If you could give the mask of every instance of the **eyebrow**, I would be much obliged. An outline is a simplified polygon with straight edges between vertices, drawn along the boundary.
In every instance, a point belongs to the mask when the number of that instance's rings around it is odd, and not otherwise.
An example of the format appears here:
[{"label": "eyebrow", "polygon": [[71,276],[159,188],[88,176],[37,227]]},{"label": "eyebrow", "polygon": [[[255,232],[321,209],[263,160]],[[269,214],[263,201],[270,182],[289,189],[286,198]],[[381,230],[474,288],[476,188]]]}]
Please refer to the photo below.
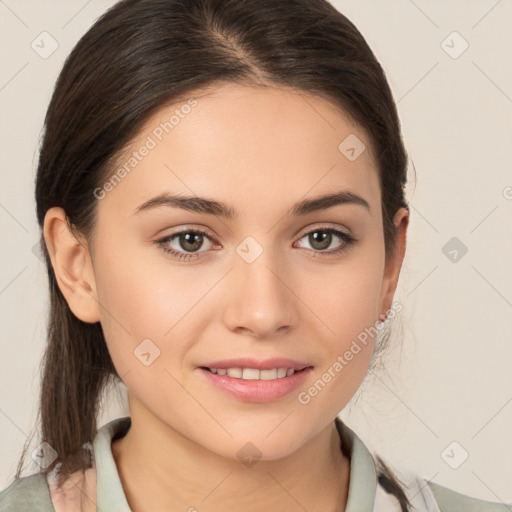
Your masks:
[{"label": "eyebrow", "polygon": [[[165,193],[148,200],[137,207],[134,213],[135,214],[155,208],[163,206],[178,208],[189,211],[222,217],[233,221],[238,215],[235,209],[223,202],[196,196],[173,195]],[[348,190],[320,196],[315,198],[302,200],[293,205],[290,210],[290,213],[295,216],[303,216],[315,212],[325,210],[338,205],[350,204],[359,205],[363,207],[371,213],[370,205],[364,198]]]}]

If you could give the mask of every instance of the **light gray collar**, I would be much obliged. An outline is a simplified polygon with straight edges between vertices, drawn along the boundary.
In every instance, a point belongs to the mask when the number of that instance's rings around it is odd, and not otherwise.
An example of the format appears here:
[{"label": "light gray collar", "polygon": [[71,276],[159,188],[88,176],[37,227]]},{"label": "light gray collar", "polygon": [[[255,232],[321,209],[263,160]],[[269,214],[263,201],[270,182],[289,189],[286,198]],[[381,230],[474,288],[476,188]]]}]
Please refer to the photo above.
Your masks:
[{"label": "light gray collar", "polygon": [[[131,417],[121,417],[106,423],[98,432],[93,443],[97,476],[97,506],[99,511],[107,512],[131,512],[123,489],[111,449],[111,444],[114,436],[121,436],[125,434],[131,425]],[[347,508],[345,512],[373,512],[377,485],[376,469],[373,458],[367,448],[355,433],[337,417],[336,423],[340,436],[349,447],[350,452],[350,473]]]}]

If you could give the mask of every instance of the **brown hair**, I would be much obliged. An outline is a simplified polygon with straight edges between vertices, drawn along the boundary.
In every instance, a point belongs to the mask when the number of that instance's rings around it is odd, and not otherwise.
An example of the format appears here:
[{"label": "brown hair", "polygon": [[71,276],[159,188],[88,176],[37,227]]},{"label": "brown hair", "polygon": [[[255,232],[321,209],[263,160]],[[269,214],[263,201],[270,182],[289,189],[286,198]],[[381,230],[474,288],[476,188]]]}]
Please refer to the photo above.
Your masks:
[{"label": "brown hair", "polygon": [[[65,210],[70,227],[88,239],[93,234],[97,203],[93,192],[113,171],[113,164],[150,116],[164,105],[216,84],[231,82],[261,86],[272,84],[289,87],[325,98],[340,108],[366,132],[377,163],[382,197],[383,231],[387,258],[394,252],[396,237],[393,216],[400,207],[408,208],[404,195],[406,181],[407,159],[395,104],[383,70],[362,35],[350,21],[325,0],[122,0],[104,13],[78,42],[68,57],[59,76],[46,114],[35,188],[38,222],[42,231],[45,214],[50,207],[59,206]],[[73,315],[58,286],[42,235],[41,244],[48,272],[51,300],[46,351],[44,357],[39,411],[42,437],[58,454],[58,458],[41,472],[48,473],[60,461],[62,474],[87,467],[88,461],[78,455],[83,444],[92,440],[96,433],[99,402],[108,379],[120,380],[108,352],[100,323],[86,324]],[[16,476],[20,476],[25,449]]]}]

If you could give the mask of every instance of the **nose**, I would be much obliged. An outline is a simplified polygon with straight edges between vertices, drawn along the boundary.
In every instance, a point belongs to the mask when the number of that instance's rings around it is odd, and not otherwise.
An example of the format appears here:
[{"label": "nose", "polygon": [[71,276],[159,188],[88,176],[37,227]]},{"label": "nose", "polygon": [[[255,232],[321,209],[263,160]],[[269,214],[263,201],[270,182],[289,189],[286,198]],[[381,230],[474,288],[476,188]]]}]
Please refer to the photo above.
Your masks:
[{"label": "nose", "polygon": [[294,285],[292,273],[285,260],[278,258],[274,251],[270,249],[265,249],[256,260],[249,263],[235,253],[234,266],[224,284],[223,295],[226,299],[223,314],[225,325],[234,332],[245,334],[262,339],[280,335],[296,327],[299,316],[297,308],[300,301],[294,289]]}]

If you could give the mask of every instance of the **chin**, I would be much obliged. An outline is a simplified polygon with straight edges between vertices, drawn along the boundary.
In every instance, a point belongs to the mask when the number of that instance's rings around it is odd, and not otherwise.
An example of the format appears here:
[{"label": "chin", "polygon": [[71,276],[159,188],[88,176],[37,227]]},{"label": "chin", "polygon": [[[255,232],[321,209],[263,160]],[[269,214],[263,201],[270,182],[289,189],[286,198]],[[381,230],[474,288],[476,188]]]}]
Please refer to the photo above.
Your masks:
[{"label": "chin", "polygon": [[242,434],[233,434],[233,438],[224,435],[216,444],[214,439],[210,438],[208,445],[203,445],[209,450],[229,459],[238,460],[242,462],[256,460],[269,461],[282,459],[294,453],[308,440],[305,432],[298,432],[289,428],[281,427],[274,427],[279,423],[274,423],[270,429],[267,425],[259,429],[252,429]]}]

